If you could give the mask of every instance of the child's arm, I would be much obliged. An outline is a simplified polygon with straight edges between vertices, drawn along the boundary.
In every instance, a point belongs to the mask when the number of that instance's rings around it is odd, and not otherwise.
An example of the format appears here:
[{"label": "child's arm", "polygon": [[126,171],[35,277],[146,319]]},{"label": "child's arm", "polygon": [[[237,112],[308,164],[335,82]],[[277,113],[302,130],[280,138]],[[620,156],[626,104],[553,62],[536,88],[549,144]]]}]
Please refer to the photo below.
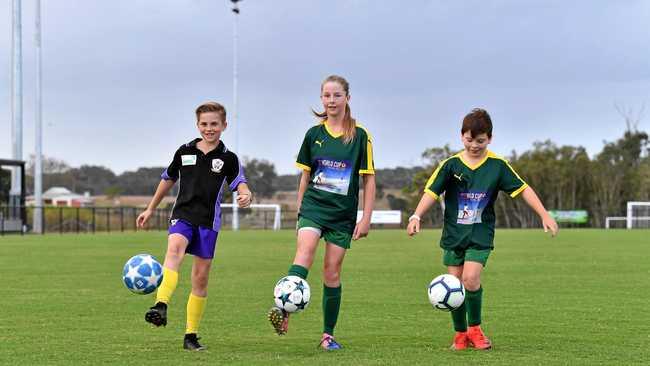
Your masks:
[{"label": "child's arm", "polygon": [[146,209],[137,217],[136,222],[137,226],[141,228],[145,226],[153,212],[175,183],[175,180],[170,180],[162,179],[159,184],[156,190],[152,199]]},{"label": "child's arm", "polygon": [[300,212],[301,205],[304,194],[307,190],[310,178],[310,172],[306,170],[302,170],[302,174],[300,178],[298,190],[297,195],[297,212]]},{"label": "child's arm", "polygon": [[237,187],[237,202],[239,207],[241,208],[245,208],[249,207],[252,201],[253,197],[253,195],[248,186],[246,183],[240,183]]},{"label": "child's arm", "polygon": [[551,235],[554,236],[558,233],[558,226],[554,219],[549,215],[538,196],[532,188],[529,186],[522,192],[522,196],[525,201],[538,215],[542,221],[542,224],[545,232],[551,231]]},{"label": "child's arm", "polygon": [[363,174],[363,201],[364,205],[362,218],[356,225],[353,233],[352,240],[357,240],[368,235],[370,227],[372,213],[374,206],[376,187],[376,180],[374,174]]},{"label": "child's arm", "polygon": [[415,212],[409,219],[407,227],[407,233],[410,237],[420,232],[420,224],[421,218],[432,206],[436,201],[434,197],[427,193],[424,193],[421,199],[416,208]]}]

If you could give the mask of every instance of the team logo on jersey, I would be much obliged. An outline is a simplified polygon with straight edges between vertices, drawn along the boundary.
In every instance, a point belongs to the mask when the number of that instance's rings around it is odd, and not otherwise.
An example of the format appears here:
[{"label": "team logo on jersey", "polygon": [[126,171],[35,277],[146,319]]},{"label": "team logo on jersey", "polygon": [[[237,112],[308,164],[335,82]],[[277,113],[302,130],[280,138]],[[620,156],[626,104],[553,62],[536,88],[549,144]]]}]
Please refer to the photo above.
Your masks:
[{"label": "team logo on jersey", "polygon": [[212,166],[211,171],[216,173],[220,173],[224,165],[224,164],[223,160],[219,159],[213,159],[212,162]]},{"label": "team logo on jersey", "polygon": [[177,225],[176,224],[178,221],[178,219],[174,219],[169,222],[171,222],[171,226]]},{"label": "team logo on jersey", "polygon": [[313,188],[342,195],[347,195],[352,173],[352,165],[347,161],[342,161],[326,158],[317,157],[315,160],[316,166],[313,180],[312,178]]},{"label": "team logo on jersey", "polygon": [[181,161],[183,166],[194,165],[196,165],[197,157],[196,155],[181,155]]},{"label": "team logo on jersey", "polygon": [[458,197],[458,209],[457,222],[458,224],[469,225],[482,222],[482,214],[490,199],[490,192],[474,191],[470,191],[468,192],[459,192]]}]

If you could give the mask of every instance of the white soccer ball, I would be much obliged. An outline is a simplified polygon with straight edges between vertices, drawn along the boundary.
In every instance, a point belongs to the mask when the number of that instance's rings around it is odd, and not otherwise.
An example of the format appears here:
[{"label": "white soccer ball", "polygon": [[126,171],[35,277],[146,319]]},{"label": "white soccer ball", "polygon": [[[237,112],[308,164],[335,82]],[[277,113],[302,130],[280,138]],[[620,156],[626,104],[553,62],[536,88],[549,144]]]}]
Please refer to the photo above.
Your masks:
[{"label": "white soccer ball", "polygon": [[458,308],[463,304],[465,296],[465,290],[461,281],[456,277],[450,274],[442,274],[442,275],[435,277],[430,283],[428,287],[428,297],[430,302],[434,308],[445,311],[450,311]]},{"label": "white soccer ball", "polygon": [[161,284],[163,277],[163,270],[161,264],[152,256],[148,254],[139,254],[130,258],[125,265],[123,269],[123,282],[129,290],[137,294],[148,294],[153,292]]},{"label": "white soccer ball", "polygon": [[297,276],[287,276],[280,279],[276,284],[274,290],[274,300],[277,307],[284,310],[289,313],[299,312],[305,309],[309,304],[311,292],[310,291],[310,287],[307,281]]}]

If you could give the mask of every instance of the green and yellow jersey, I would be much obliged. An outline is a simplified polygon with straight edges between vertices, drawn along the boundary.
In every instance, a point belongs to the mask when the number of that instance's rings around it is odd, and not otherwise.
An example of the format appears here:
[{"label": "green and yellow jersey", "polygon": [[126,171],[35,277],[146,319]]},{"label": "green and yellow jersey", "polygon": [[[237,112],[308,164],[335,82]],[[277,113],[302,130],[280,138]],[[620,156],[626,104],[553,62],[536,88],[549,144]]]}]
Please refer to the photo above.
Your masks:
[{"label": "green and yellow jersey", "polygon": [[494,203],[499,191],[504,191],[514,198],[523,191],[528,185],[523,181],[506,160],[489,151],[486,157],[477,164],[473,166],[466,162],[459,153],[441,162],[426,184],[425,193],[430,195],[437,200],[444,193],[445,210],[444,215],[444,222],[440,246],[445,249],[461,249],[466,248],[472,243],[483,248],[493,248],[495,225]]},{"label": "green and yellow jersey", "polygon": [[355,227],[358,207],[359,179],[359,174],[374,174],[374,167],[371,137],[365,128],[357,125],[354,139],[348,145],[343,142],[343,133],[335,134],[329,129],[325,120],[307,131],[298,155],[296,165],[301,169],[310,172],[310,182],[302,200],[299,215],[331,229],[352,233]]}]

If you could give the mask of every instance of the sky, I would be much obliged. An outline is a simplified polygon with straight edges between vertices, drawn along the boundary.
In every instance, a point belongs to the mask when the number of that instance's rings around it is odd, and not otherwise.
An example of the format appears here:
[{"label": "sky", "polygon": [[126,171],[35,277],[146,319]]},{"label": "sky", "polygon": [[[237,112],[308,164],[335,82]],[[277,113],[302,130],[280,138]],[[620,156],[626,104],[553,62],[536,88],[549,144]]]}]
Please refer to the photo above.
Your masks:
[{"label": "sky", "polygon": [[[494,124],[493,151],[502,155],[529,150],[535,141],[551,140],[560,145],[584,146],[592,156],[602,150],[604,141],[614,141],[627,127],[615,104],[637,112],[645,105],[647,112],[637,128],[650,132],[650,0],[507,1],[247,0],[240,2],[238,50],[239,59],[238,118],[233,118],[233,16],[229,0],[130,1],[46,0],[42,1],[43,119],[43,154],[74,166],[99,164],[119,173],[143,167],[168,165],[177,147],[197,136],[194,109],[207,99],[222,102],[229,111],[229,125],[221,139],[242,157],[264,159],[274,164],[279,174],[297,173],[294,162],[306,130],[316,122],[309,111],[322,109],[319,98],[321,80],[332,73],[344,76],[350,83],[352,115],[372,133],[376,168],[422,165],[421,154],[426,148],[448,145],[460,150],[460,126],[463,116],[476,106],[488,109]],[[34,1],[23,1],[23,160],[34,153],[35,84]],[[0,0],[0,158],[11,158],[11,82],[12,0]]]}]

